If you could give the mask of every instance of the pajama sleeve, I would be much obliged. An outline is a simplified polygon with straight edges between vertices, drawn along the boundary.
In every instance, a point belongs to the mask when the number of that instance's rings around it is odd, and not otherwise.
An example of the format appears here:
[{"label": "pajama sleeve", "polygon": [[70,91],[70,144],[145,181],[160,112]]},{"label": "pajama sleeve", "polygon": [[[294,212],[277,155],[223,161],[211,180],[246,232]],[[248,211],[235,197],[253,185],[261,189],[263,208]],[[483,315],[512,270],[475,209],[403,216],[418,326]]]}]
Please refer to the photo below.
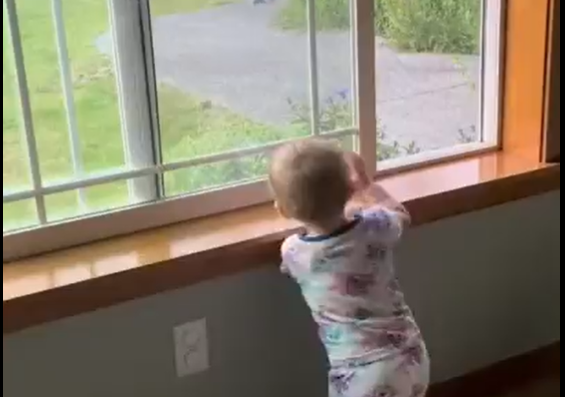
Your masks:
[{"label": "pajama sleeve", "polygon": [[397,212],[384,208],[373,208],[375,209],[368,210],[363,213],[363,218],[368,227],[378,241],[388,245],[395,245],[401,238],[404,231],[404,222],[402,216]]}]

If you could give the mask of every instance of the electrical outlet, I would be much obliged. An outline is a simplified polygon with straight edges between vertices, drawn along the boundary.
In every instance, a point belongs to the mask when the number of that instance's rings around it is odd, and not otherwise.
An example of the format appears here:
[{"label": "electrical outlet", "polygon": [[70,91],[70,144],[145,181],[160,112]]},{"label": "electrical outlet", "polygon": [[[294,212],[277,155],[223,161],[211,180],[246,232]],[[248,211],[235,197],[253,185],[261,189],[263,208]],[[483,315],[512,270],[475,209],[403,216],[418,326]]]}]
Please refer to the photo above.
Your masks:
[{"label": "electrical outlet", "polygon": [[177,372],[178,377],[185,377],[207,371],[210,368],[208,338],[207,333],[207,321],[204,319],[187,323],[174,328],[175,356]]}]

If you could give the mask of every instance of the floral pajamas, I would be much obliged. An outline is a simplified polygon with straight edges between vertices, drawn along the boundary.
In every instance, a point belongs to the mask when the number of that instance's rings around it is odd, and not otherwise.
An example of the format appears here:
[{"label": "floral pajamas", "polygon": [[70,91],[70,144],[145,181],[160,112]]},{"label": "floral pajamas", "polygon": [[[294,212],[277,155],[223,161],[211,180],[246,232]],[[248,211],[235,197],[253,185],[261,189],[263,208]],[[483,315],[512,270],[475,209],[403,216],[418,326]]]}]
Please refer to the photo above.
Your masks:
[{"label": "floral pajamas", "polygon": [[330,397],[424,397],[429,379],[429,360],[422,336],[395,275],[393,263],[393,248],[402,235],[402,222],[396,213],[378,208],[359,215],[354,220],[327,236],[295,235],[286,240],[282,247],[282,271],[290,276],[297,282],[319,328],[320,338],[326,349],[330,363]]},{"label": "floral pajamas", "polygon": [[371,363],[354,363],[332,367],[329,374],[329,381],[330,397],[425,397],[430,376],[429,359],[424,347],[418,347],[404,353],[397,357]]}]

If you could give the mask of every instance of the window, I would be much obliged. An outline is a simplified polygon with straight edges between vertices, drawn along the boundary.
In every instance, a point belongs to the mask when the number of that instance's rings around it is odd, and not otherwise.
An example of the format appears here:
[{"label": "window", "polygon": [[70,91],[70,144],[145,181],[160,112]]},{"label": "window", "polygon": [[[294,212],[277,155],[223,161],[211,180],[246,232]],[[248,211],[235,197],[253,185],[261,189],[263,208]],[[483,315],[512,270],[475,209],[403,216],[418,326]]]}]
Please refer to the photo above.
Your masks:
[{"label": "window", "polygon": [[378,151],[379,169],[385,171],[421,164],[439,159],[493,148],[499,144],[499,104],[502,22],[502,1],[458,0],[454,1],[436,0],[378,0],[376,9],[377,25],[377,128],[380,147]]},{"label": "window", "polygon": [[502,0],[375,0],[375,4],[362,0],[57,0],[38,3],[31,0],[4,0],[3,111],[4,129],[3,220],[5,260],[30,253],[30,241],[34,241],[33,254],[265,202],[270,197],[264,179],[269,151],[288,140],[320,136],[359,150],[370,165],[385,172],[498,147],[498,130]]}]

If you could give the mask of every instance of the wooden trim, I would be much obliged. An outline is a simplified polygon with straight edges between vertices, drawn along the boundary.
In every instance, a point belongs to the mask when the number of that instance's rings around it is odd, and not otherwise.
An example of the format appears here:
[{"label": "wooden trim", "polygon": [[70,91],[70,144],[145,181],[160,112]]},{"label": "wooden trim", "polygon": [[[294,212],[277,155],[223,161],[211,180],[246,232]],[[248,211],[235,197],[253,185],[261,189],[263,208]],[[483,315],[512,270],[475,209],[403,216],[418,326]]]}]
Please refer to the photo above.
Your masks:
[{"label": "wooden trim", "polygon": [[560,162],[560,96],[560,0],[551,0],[550,23],[548,38],[547,74],[545,104],[545,114],[543,157],[544,162]]},{"label": "wooden trim", "polygon": [[[215,190],[201,194],[177,198],[135,206],[88,217],[74,219],[64,222],[51,224],[40,228],[20,231],[3,236],[3,261],[11,261],[65,249],[106,239],[115,238],[144,230],[148,230],[215,214],[222,212],[232,211],[266,202],[271,196],[267,181],[260,181],[230,188],[226,190]],[[230,200],[225,200],[228,195]]]},{"label": "wooden trim", "polygon": [[[427,397],[473,397],[502,396],[529,386],[539,381],[560,378],[560,342],[520,356],[509,359],[473,373],[433,386]],[[559,395],[559,390],[555,390],[555,397]],[[538,396],[542,397],[554,397],[552,396]]]},{"label": "wooden trim", "polygon": [[560,167],[550,167],[522,174],[509,176],[501,179],[493,180],[472,186],[445,191],[435,195],[419,197],[408,202],[407,207],[412,215],[412,219],[415,225],[420,225],[443,219],[518,200],[524,198],[524,192],[526,185],[529,192],[527,196],[535,196],[556,189],[560,188]]},{"label": "wooden trim", "polygon": [[371,175],[375,175],[378,166],[377,161],[377,134],[377,117],[375,109],[377,108],[376,93],[376,72],[375,68],[376,48],[374,17],[375,13],[375,5],[374,1],[354,0],[355,44],[356,65],[355,74],[357,96],[358,100],[357,113],[359,132],[359,151],[367,166],[367,172]]},{"label": "wooden trim", "polygon": [[[180,224],[21,261],[3,266],[3,331],[5,335],[38,325],[104,308],[121,303],[188,286],[212,279],[278,263],[280,244],[285,237],[295,232],[297,225],[279,217],[270,204]],[[414,215],[415,224],[419,225],[460,214],[559,189],[560,185],[560,165],[543,166],[534,158],[496,153],[396,175],[381,181],[393,194],[406,203]]]},{"label": "wooden trim", "polygon": [[540,161],[543,134],[546,68],[547,52],[547,39],[550,0],[507,0],[507,10],[504,77],[503,114],[502,126],[503,134],[503,150],[518,152],[537,150]]}]

